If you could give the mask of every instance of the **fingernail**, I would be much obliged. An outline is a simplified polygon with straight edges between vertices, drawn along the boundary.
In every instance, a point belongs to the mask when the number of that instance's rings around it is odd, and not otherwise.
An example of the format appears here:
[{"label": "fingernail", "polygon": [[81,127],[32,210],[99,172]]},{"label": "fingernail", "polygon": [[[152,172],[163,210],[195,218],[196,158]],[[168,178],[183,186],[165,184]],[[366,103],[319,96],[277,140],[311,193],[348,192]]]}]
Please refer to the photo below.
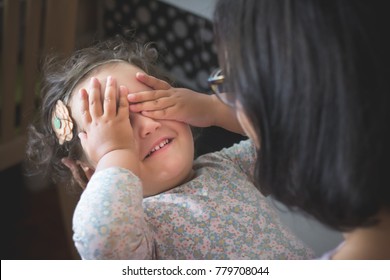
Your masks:
[{"label": "fingernail", "polygon": [[139,78],[145,77],[145,73],[141,72],[137,72],[136,75],[136,77],[141,77]]}]

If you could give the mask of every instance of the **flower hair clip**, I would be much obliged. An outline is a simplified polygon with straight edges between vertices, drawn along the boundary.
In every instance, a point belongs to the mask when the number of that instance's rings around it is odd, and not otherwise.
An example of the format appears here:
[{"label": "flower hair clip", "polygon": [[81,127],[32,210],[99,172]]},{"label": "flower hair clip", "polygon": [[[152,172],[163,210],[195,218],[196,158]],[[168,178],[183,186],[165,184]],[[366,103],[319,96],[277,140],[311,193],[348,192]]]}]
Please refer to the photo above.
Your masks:
[{"label": "flower hair clip", "polygon": [[61,145],[66,141],[70,141],[73,137],[73,131],[72,133],[73,126],[73,122],[70,116],[69,117],[69,112],[65,104],[60,100],[58,100],[56,104],[55,109],[52,114],[52,127],[59,141],[60,146]]}]

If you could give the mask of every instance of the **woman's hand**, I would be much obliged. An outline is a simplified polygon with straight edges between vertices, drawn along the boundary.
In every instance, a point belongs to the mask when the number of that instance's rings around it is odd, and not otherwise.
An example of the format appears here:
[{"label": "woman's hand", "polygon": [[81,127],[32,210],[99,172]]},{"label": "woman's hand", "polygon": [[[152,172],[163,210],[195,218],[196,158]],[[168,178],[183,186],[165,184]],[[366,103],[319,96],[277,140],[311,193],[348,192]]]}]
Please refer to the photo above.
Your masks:
[{"label": "woman's hand", "polygon": [[156,119],[162,119],[175,120],[187,123],[193,126],[202,127],[206,127],[214,125],[214,120],[213,107],[214,101],[212,96],[193,91],[189,89],[181,88],[173,88],[166,82],[151,76],[144,73],[137,73],[136,77],[139,81],[152,88],[153,90],[134,93],[129,93],[128,98],[130,111],[140,113],[145,116]]},{"label": "woman's hand", "polygon": [[222,103],[215,95],[210,95],[204,94],[183,88],[173,88],[166,82],[144,73],[137,73],[136,78],[141,82],[154,90],[128,94],[128,98],[130,111],[138,112],[148,117],[156,119],[165,119],[181,121],[193,126],[200,127],[218,126],[236,133],[244,134],[236,116],[235,110]]}]

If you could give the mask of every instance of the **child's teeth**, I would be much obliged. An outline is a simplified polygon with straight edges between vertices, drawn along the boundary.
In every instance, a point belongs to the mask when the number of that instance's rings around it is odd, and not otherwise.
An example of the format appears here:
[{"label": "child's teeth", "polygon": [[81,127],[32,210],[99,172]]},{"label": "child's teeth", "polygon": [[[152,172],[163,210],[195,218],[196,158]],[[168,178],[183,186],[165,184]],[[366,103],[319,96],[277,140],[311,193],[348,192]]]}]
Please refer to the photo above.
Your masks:
[{"label": "child's teeth", "polygon": [[165,145],[169,143],[169,140],[164,140],[164,141],[160,143],[161,144],[155,146],[151,151],[149,155],[154,152],[165,146]]}]

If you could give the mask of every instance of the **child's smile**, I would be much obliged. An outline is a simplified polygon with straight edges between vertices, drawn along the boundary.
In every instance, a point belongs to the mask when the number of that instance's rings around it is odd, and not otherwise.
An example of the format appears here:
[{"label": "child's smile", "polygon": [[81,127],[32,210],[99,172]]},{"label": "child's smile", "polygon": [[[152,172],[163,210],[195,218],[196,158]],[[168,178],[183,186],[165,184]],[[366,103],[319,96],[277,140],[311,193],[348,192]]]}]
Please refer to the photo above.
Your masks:
[{"label": "child's smile", "polygon": [[[133,131],[134,139],[138,148],[140,173],[139,177],[142,181],[144,196],[150,196],[163,192],[180,184],[188,178],[192,173],[192,166],[194,158],[194,141],[189,125],[178,121],[153,119],[138,113],[130,112],[129,119]],[[103,99],[107,77],[110,76],[115,79],[118,87],[123,86],[127,87],[130,93],[146,91],[152,89],[136,79],[136,73],[142,70],[125,62],[115,62],[97,68],[84,80],[75,88],[73,94],[77,92],[80,88],[84,88],[88,89],[88,84],[91,77],[97,78],[101,85],[101,93]],[[72,118],[79,124],[82,117],[79,111],[73,108],[72,113]],[[71,107],[77,108],[77,98],[71,98],[70,103]]]},{"label": "child's smile", "polygon": [[165,138],[165,139],[157,141],[157,144],[153,145],[152,144],[153,148],[150,151],[146,156],[144,159],[146,159],[153,155],[158,154],[162,151],[166,149],[168,145],[172,142],[173,139],[171,138]]}]

